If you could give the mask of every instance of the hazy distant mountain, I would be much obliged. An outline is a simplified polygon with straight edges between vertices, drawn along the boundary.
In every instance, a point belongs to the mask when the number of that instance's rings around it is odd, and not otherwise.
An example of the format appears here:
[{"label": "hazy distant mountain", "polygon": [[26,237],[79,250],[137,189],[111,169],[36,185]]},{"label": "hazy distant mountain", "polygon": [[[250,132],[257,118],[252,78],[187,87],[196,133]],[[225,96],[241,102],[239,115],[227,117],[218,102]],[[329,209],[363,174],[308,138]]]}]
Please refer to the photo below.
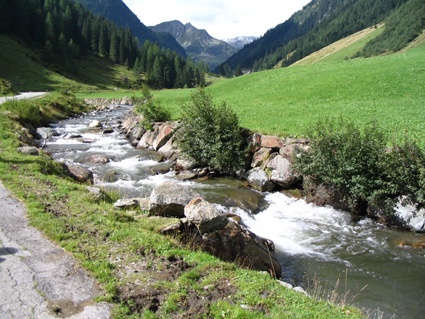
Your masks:
[{"label": "hazy distant mountain", "polygon": [[224,39],[222,40],[224,41],[232,46],[238,50],[244,47],[245,45],[250,43],[259,38],[255,36],[239,36],[239,37]]},{"label": "hazy distant mountain", "polygon": [[141,45],[147,40],[157,43],[162,47],[167,48],[179,54],[184,57],[187,57],[186,52],[173,37],[169,37],[162,35],[158,35],[142,23],[137,17],[126,5],[122,0],[74,0],[74,2],[78,2],[85,7],[90,10],[93,14],[102,16],[116,23],[118,26],[130,29],[133,35],[137,37]]},{"label": "hazy distant mountain", "polygon": [[179,21],[175,20],[174,21],[164,22],[155,26],[149,27],[156,32],[166,32],[171,34],[186,51],[188,55],[195,61],[201,61],[207,63],[210,67],[212,69],[227,59],[237,51],[235,48],[224,41],[216,39],[210,36],[207,31],[196,28],[189,23],[184,24]]}]

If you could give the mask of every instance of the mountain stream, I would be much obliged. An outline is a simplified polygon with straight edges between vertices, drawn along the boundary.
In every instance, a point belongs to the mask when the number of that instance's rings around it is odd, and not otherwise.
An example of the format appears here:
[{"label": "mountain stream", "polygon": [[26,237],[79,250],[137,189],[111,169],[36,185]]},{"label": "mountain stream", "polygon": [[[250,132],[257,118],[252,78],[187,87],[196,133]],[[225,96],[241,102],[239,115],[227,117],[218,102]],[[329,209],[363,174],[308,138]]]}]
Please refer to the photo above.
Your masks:
[{"label": "mountain stream", "polygon": [[[293,198],[282,193],[259,193],[247,188],[243,182],[224,178],[215,180],[178,182],[191,186],[209,201],[219,205],[230,207],[241,216],[243,223],[254,233],[274,241],[283,270],[283,280],[295,286],[303,286],[311,295],[320,294],[331,299],[337,294],[335,301],[353,305],[365,310],[371,318],[403,318],[414,319],[425,318],[425,250],[398,246],[400,242],[410,242],[424,238],[423,234],[391,230],[370,220],[353,222],[349,214],[329,207],[317,207],[300,199]],[[58,122],[54,126],[59,135],[48,140],[45,147],[56,160],[76,163],[92,169],[97,186],[117,191],[123,197],[148,197],[153,187],[167,180],[177,179],[171,171],[161,174],[153,172],[166,171],[170,164],[157,162],[160,158],[155,152],[133,148],[117,128],[109,134],[87,130],[89,124],[95,119],[114,128],[120,126],[118,122],[130,109],[128,105]],[[94,164],[85,162],[92,155],[108,156],[111,162],[104,164]]]}]

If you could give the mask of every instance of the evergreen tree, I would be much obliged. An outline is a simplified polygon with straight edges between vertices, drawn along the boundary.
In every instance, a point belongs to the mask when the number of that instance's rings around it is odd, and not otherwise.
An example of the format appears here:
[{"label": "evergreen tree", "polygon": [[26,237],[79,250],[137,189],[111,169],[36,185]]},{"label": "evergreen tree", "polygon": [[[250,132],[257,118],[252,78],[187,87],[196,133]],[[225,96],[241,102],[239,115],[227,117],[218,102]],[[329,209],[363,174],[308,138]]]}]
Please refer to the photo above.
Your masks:
[{"label": "evergreen tree", "polygon": [[110,40],[109,57],[112,62],[117,63],[118,63],[119,59],[119,47],[120,45],[118,36],[117,38],[117,33],[114,29],[114,31],[112,31]]},{"label": "evergreen tree", "polygon": [[99,40],[99,47],[98,51],[101,56],[105,56],[104,57],[109,55],[109,40],[107,27],[105,22],[100,25]]}]

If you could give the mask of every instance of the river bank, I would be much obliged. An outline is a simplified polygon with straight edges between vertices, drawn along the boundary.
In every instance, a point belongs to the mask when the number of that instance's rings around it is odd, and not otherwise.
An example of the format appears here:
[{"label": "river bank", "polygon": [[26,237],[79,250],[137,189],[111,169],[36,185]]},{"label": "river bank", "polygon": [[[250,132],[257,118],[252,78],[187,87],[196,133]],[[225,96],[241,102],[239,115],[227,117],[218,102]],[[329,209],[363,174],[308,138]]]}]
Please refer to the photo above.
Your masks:
[{"label": "river bank", "polygon": [[[395,312],[402,318],[406,312],[412,318],[422,318],[421,299],[417,297],[423,289],[419,279],[422,274],[418,270],[424,261],[422,251],[399,248],[400,242],[416,242],[421,235],[390,230],[370,220],[360,222],[352,221],[350,214],[326,207],[316,207],[301,200],[290,198],[279,192],[266,193],[258,197],[261,209],[254,215],[246,213],[252,206],[246,205],[238,212],[244,223],[255,233],[274,241],[284,269],[284,280],[295,285],[306,284],[313,277],[332,290],[335,284],[347,275],[347,281],[338,288],[338,293],[343,295],[350,290],[350,298],[356,296],[354,304],[375,311],[375,315],[390,318]],[[116,142],[110,140],[101,148],[102,142],[97,142],[89,152],[85,151],[85,156],[105,154],[103,149],[108,150],[112,160],[108,163],[94,166],[96,171],[101,175],[99,169],[108,172],[115,172],[112,180],[101,178],[97,181],[103,188],[115,190],[128,197],[144,194],[142,198],[148,196],[154,186],[179,176],[169,172],[170,165],[160,164],[153,153],[142,154],[146,150],[134,148],[120,140]],[[199,181],[180,181],[185,185],[189,185],[214,202],[227,206],[234,206],[235,202],[230,198],[240,198],[240,190],[246,191],[244,182],[228,182],[234,186],[229,187],[223,179]],[[248,197],[254,198],[258,192],[249,193]],[[88,127],[91,121],[87,120],[83,126]],[[116,148],[120,145],[127,145],[124,149]]]},{"label": "river bank", "polygon": [[[26,203],[31,221],[35,225],[77,258],[97,279],[104,290],[103,299],[116,304],[113,314],[116,318],[144,317],[161,316],[196,318],[205,315],[216,317],[228,315],[250,318],[272,318],[313,316],[319,318],[361,318],[359,312],[353,308],[329,306],[327,302],[318,302],[291,290],[286,289],[268,275],[238,268],[231,264],[221,262],[207,254],[186,250],[173,240],[158,234],[158,229],[168,224],[169,220],[146,216],[139,210],[122,212],[112,208],[116,198],[113,193],[94,194],[88,191],[85,185],[78,184],[66,177],[60,163],[52,162],[43,150],[36,155],[18,153],[17,135],[27,134],[20,130],[12,131],[15,125],[1,125],[2,142],[0,156],[0,171],[6,185]],[[99,134],[94,143],[89,143],[86,150],[105,144],[111,151],[120,145],[125,145],[123,140],[113,141],[111,145],[97,141],[104,135]]]}]

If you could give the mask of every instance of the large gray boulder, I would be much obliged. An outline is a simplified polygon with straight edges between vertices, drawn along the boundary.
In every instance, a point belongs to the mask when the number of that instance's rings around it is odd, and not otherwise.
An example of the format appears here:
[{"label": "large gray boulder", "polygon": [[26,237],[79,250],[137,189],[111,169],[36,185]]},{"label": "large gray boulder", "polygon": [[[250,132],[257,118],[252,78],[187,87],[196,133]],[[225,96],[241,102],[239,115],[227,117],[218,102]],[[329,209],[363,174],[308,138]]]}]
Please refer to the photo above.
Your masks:
[{"label": "large gray boulder", "polygon": [[180,218],[184,217],[184,208],[193,198],[200,197],[198,193],[188,187],[179,184],[171,181],[172,182],[166,182],[154,188],[150,196],[149,211],[150,215],[155,215],[167,217],[176,217]]},{"label": "large gray boulder", "polygon": [[184,211],[187,221],[195,225],[199,230],[201,234],[207,233],[216,230],[222,229],[228,224],[228,220],[225,214],[221,212],[213,205],[202,198],[198,197],[193,199],[185,206]]},{"label": "large gray boulder", "polygon": [[271,171],[270,176],[270,180],[275,183],[285,188],[288,188],[294,185],[299,179],[299,178],[295,173],[292,168],[290,161],[282,156],[276,153],[275,153],[270,156],[269,161],[266,167]]},{"label": "large gray boulder", "polygon": [[267,174],[262,168],[258,167],[255,168],[247,172],[247,180],[250,186],[254,189],[262,192],[271,191],[273,190],[275,186],[273,183],[269,178]]},{"label": "large gray boulder", "polygon": [[47,127],[40,127],[36,129],[37,136],[41,139],[48,139],[54,136],[58,136],[58,133],[53,128]]}]

